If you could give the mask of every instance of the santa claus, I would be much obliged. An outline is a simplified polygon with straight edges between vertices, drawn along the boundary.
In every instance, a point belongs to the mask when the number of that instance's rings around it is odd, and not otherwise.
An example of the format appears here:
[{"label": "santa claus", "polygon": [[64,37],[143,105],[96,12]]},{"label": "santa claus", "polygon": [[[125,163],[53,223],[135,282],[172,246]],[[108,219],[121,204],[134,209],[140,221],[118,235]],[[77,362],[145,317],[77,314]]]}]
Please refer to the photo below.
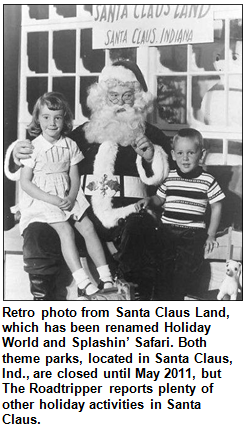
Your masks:
[{"label": "santa claus", "polygon": [[[168,155],[170,151],[169,140],[160,130],[146,122],[147,115],[153,107],[153,97],[148,90],[145,80],[138,66],[134,62],[122,60],[104,68],[100,74],[98,82],[89,89],[87,104],[91,111],[90,121],[75,129],[70,136],[78,145],[85,157],[80,164],[81,184],[87,197],[91,203],[90,216],[95,225],[102,240],[113,244],[114,258],[117,263],[117,271],[127,280],[137,284],[140,299],[150,300],[154,298],[154,288],[158,277],[156,237],[156,221],[153,216],[147,213],[137,213],[134,203],[147,195],[149,187],[157,187],[168,174]],[[24,232],[24,255],[25,269],[29,274],[32,290],[42,290],[46,300],[55,298],[55,286],[58,264],[59,247],[54,231],[44,224],[32,223]],[[13,153],[15,161],[19,163],[22,158],[28,157],[31,150],[30,142],[24,141],[15,143]]]}]

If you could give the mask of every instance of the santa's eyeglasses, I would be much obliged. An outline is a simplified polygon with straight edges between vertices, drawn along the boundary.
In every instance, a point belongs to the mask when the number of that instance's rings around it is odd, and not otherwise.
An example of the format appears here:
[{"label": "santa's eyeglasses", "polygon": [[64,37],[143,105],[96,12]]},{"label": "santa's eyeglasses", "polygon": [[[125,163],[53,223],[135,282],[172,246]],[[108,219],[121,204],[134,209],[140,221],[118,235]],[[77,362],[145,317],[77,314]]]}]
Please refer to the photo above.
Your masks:
[{"label": "santa's eyeglasses", "polygon": [[134,93],[130,91],[128,91],[122,94],[115,93],[113,92],[109,92],[108,94],[108,98],[113,104],[117,104],[118,103],[122,100],[125,104],[130,103],[134,100]]}]

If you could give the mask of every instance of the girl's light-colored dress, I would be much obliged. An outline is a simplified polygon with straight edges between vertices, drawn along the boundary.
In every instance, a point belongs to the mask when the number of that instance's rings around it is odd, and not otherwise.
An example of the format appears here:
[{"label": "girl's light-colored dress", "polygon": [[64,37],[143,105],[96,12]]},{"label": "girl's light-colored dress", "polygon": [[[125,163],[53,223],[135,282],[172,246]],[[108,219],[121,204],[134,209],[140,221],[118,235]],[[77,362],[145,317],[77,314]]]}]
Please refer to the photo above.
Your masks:
[{"label": "girl's light-colored dress", "polygon": [[[67,137],[61,137],[55,144],[51,144],[41,134],[32,141],[34,149],[30,159],[22,160],[22,164],[33,169],[33,177],[32,182],[39,188],[47,193],[63,198],[67,196],[69,192],[70,186],[69,170],[70,166],[78,164],[84,157],[82,153],[79,149],[76,143]],[[30,223],[37,222],[49,223],[62,222],[66,221],[71,217],[76,220],[79,220],[89,206],[89,204],[80,187],[74,207],[71,211],[63,211],[57,206],[33,198],[23,191],[20,200],[20,210],[21,214],[20,225],[21,234]]]}]

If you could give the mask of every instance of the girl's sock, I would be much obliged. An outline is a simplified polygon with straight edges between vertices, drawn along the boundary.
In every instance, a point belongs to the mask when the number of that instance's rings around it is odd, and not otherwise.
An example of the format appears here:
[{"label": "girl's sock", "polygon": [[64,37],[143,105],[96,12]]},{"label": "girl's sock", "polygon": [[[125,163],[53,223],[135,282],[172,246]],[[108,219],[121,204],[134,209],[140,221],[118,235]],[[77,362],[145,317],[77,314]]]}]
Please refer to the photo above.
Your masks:
[{"label": "girl's sock", "polygon": [[82,267],[81,269],[76,270],[72,275],[79,289],[85,292],[86,295],[90,295],[96,292],[98,290],[97,289],[91,282],[88,276]]},{"label": "girl's sock", "polygon": [[113,287],[113,281],[111,273],[108,265],[104,265],[104,266],[97,267],[97,269],[100,279],[104,284],[104,289],[111,288]]}]

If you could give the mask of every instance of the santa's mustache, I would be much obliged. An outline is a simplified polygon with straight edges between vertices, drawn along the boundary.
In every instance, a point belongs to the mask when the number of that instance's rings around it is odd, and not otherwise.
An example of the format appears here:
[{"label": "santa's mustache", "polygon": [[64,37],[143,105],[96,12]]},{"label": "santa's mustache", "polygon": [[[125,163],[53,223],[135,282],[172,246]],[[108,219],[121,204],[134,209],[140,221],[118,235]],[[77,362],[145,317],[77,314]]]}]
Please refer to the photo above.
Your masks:
[{"label": "santa's mustache", "polygon": [[101,143],[106,140],[111,140],[116,142],[123,146],[131,145],[135,140],[138,135],[144,133],[144,122],[145,118],[143,114],[138,111],[140,110],[127,104],[121,105],[117,104],[115,105],[105,105],[103,108],[92,115],[91,120],[87,127],[86,135],[89,141],[94,141],[96,140]]},{"label": "santa's mustache", "polygon": [[108,121],[105,124],[105,128],[111,128],[112,124],[116,125],[116,128],[118,123],[119,128],[120,127],[124,127],[124,128],[126,132],[125,126],[129,131],[131,130],[133,131],[138,129],[141,128],[142,118],[142,116],[138,114],[134,108],[129,106],[130,105],[125,105],[121,106],[115,107],[111,110],[111,116],[109,111]]},{"label": "santa's mustache", "polygon": [[120,105],[116,104],[118,105],[108,106],[108,111],[117,116],[119,115],[117,114],[125,113],[128,115],[134,115],[138,114],[138,113],[137,109],[133,106],[131,106],[128,104]]},{"label": "santa's mustache", "polygon": [[135,129],[139,126],[139,123],[143,121],[143,117],[141,113],[133,106],[133,107],[126,104],[127,105],[119,105],[111,107],[109,107],[107,114],[104,118],[108,117],[109,122],[113,121],[122,123],[126,123],[130,129],[134,130]]}]

